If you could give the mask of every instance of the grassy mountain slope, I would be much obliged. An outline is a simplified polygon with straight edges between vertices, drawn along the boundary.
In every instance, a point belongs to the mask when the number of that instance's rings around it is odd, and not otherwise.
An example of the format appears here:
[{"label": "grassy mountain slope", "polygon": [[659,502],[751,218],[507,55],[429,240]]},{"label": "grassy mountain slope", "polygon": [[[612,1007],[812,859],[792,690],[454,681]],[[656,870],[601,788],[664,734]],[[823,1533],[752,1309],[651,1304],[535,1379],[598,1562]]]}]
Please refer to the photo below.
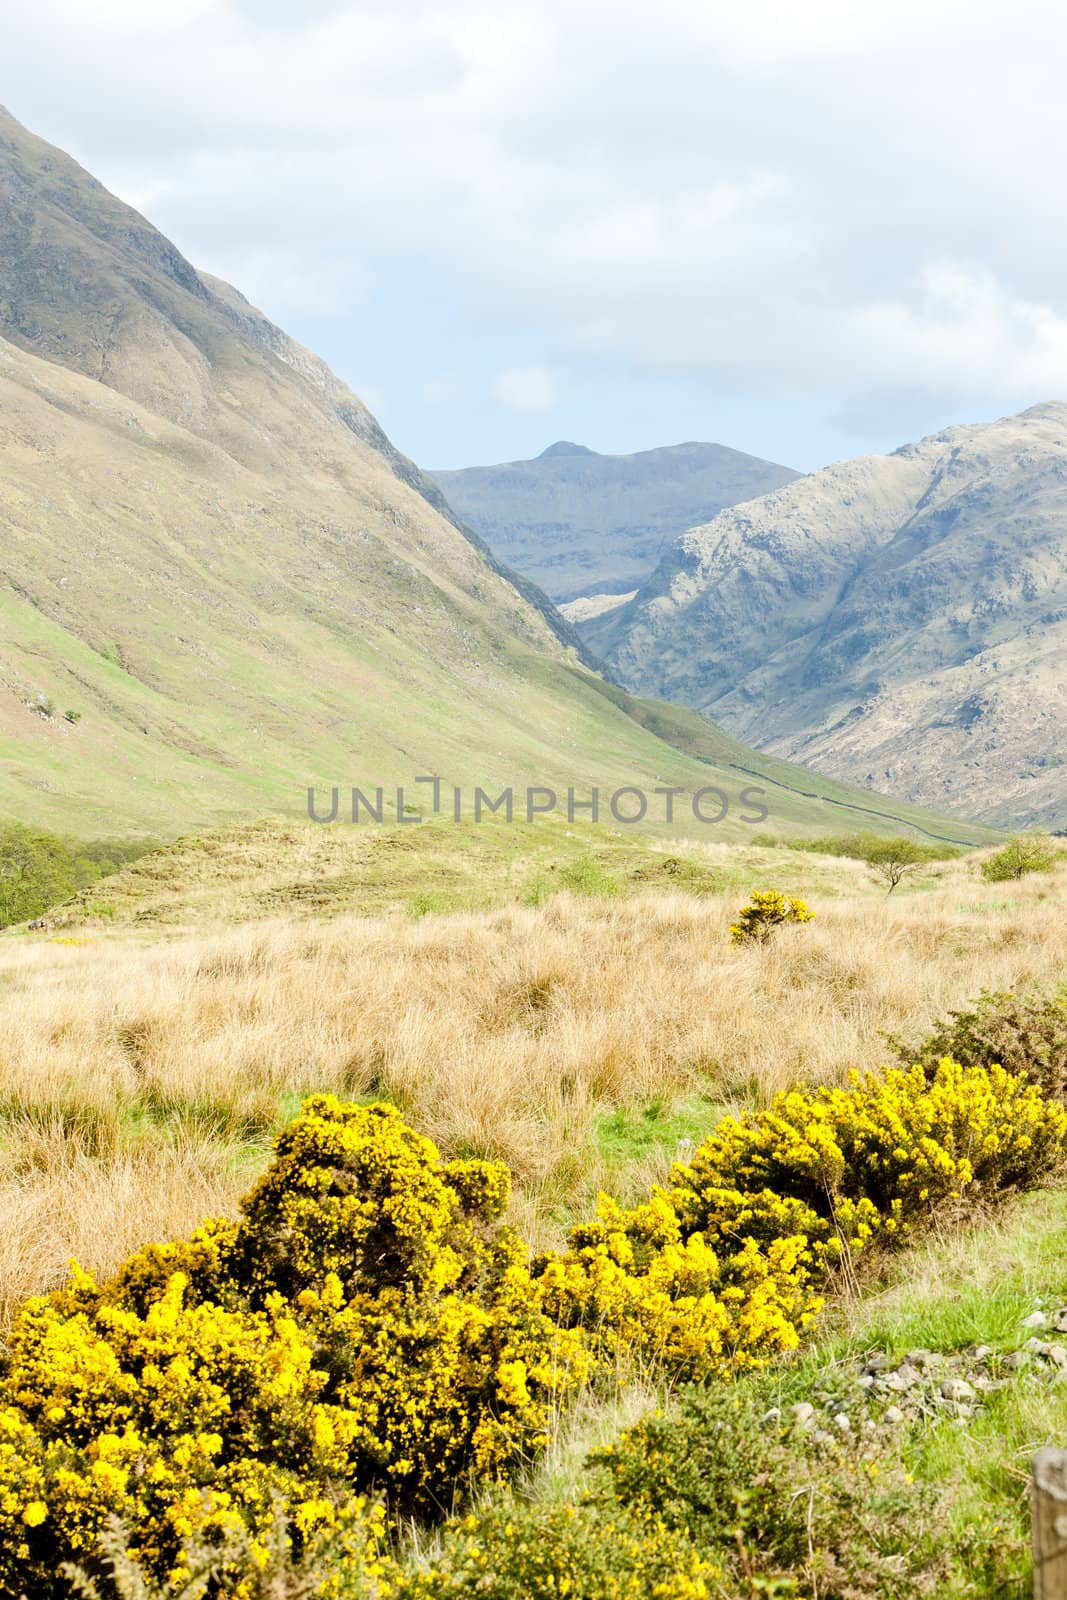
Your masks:
[{"label": "grassy mountain slope", "polygon": [[750,504],[727,511],[679,539],[641,592],[619,609],[582,624],[582,633],[632,689],[698,706],[742,739],[850,782],[888,788],[922,804],[957,808],[1003,825],[1067,826],[1067,406],[1048,404],[989,425],[949,429],[892,454],[839,463]]},{"label": "grassy mountain slope", "polygon": [[559,442],[533,460],[457,470],[435,471],[432,475],[452,504],[503,560],[528,575],[559,602],[600,592],[623,593],[634,589],[652,572],[666,542],[684,529],[707,519],[723,508],[779,488],[798,476],[790,469],[717,444],[691,443],[616,456],[601,455],[581,446]]},{"label": "grassy mountain slope", "polygon": [[606,747],[618,778],[660,762],[657,746],[558,668],[574,638],[542,596],[499,571],[444,509],[438,493],[389,443],[363,406],[328,371],[225,286],[198,274],[159,234],[69,160],[3,116],[0,123],[2,478],[0,745],[6,758],[0,803],[88,833],[112,820],[148,830],[300,803],[303,786],[317,778],[377,782],[423,770],[456,770],[491,781],[507,762],[527,777],[565,775],[579,749],[592,769]]},{"label": "grassy mountain slope", "polygon": [[[430,771],[462,784],[575,786],[672,783],[691,789],[714,780],[693,753],[657,738],[581,664],[571,633],[545,597],[492,563],[414,466],[394,449],[364,407],[327,369],[224,285],[198,274],[159,233],[64,156],[0,114],[0,813],[88,837],[142,832],[157,836],[252,815],[302,812],[307,785],[391,785]],[[790,798],[783,823],[822,832],[835,826],[824,806]],[[724,772],[736,796],[743,776]]]}]

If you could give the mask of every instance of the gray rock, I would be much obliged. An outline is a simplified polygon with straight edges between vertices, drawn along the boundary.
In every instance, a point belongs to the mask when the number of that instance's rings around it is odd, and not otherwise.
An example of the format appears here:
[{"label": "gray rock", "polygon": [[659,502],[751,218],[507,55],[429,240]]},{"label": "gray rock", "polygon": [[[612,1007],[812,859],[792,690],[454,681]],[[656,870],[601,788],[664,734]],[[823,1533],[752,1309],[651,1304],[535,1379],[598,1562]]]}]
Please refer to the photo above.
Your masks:
[{"label": "gray rock", "polygon": [[1053,1313],[1052,1319],[1052,1327],[1058,1332],[1067,1332],[1067,1308],[1062,1308]]},{"label": "gray rock", "polygon": [[886,1422],[892,1425],[899,1425],[905,1421],[905,1414],[897,1405],[889,1405],[884,1414],[884,1418]]},{"label": "gray rock", "polygon": [[1067,1348],[1060,1344],[1050,1344],[1047,1349],[1047,1358],[1052,1365],[1060,1369],[1067,1368]]},{"label": "gray rock", "polygon": [[761,1418],[762,1425],[775,1425],[780,1422],[782,1414],[781,1407],[775,1406],[769,1409]]},{"label": "gray rock", "polygon": [[876,1380],[874,1376],[870,1374],[864,1374],[858,1380],[858,1387],[865,1391],[874,1388]]},{"label": "gray rock", "polygon": [[974,1400],[976,1396],[976,1391],[970,1383],[960,1378],[951,1378],[945,1380],[941,1385],[941,1394],[947,1400],[955,1402],[965,1402]]},{"label": "gray rock", "polygon": [[987,1358],[995,1353],[993,1347],[986,1344],[980,1344],[974,1348],[972,1359],[976,1361],[985,1361]]},{"label": "gray rock", "polygon": [[898,1392],[905,1392],[921,1382],[921,1374],[906,1358],[895,1371],[887,1374],[880,1380],[881,1384]]},{"label": "gray rock", "polygon": [[1031,1355],[1025,1350],[1017,1350],[1005,1355],[1003,1364],[1006,1369],[1016,1371],[1028,1366],[1031,1361]]},{"label": "gray rock", "polygon": [[1021,1321],[1020,1326],[1025,1329],[1042,1330],[1048,1329],[1052,1324],[1052,1320],[1048,1314],[1040,1310],[1036,1310]]},{"label": "gray rock", "polygon": [[852,1429],[851,1421],[847,1414],[843,1412],[838,1412],[833,1418],[833,1423],[840,1433],[845,1434],[850,1433]]},{"label": "gray rock", "polygon": [[794,1421],[801,1426],[808,1426],[815,1419],[815,1408],[810,1402],[800,1402],[792,1406],[792,1413]]}]

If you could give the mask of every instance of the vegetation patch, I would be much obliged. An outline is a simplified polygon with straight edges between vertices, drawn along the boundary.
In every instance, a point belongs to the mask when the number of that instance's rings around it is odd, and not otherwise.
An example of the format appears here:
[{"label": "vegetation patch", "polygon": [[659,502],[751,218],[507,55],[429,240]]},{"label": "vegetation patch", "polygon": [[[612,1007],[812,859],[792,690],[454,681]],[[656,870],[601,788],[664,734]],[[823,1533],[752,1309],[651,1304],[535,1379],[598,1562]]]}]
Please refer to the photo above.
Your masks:
[{"label": "vegetation patch", "polygon": [[800,924],[811,921],[815,915],[801,898],[786,896],[774,890],[757,891],[753,894],[748,904],[740,911],[737,922],[731,925],[730,934],[735,944],[749,943],[765,944],[778,927],[789,924]]},{"label": "vegetation patch", "polygon": [[889,1042],[900,1060],[920,1063],[931,1073],[946,1054],[962,1064],[988,1067],[998,1063],[1011,1072],[1025,1074],[1049,1095],[1063,1099],[1067,1094],[1067,985],[1048,990],[1029,990],[983,994],[969,1007],[951,1011],[924,1040],[912,1046],[890,1036]]},{"label": "vegetation patch", "polygon": [[989,855],[981,862],[981,873],[986,882],[1004,882],[1015,881],[1031,873],[1046,873],[1052,871],[1063,853],[1047,834],[1028,834],[1010,839],[1003,847]]},{"label": "vegetation patch", "polygon": [[45,912],[154,848],[153,842],[129,840],[74,841],[17,823],[4,823],[0,825],[0,929],[42,916]]},{"label": "vegetation patch", "polygon": [[[274,1158],[234,1223],[208,1222],[188,1242],[147,1247],[102,1285],[78,1270],[67,1288],[27,1302],[14,1324],[0,1386],[0,1578],[33,1594],[51,1594],[57,1554],[102,1579],[109,1518],[121,1521],[147,1574],[178,1588],[190,1574],[191,1544],[237,1542],[264,1566],[280,1515],[296,1558],[327,1530],[360,1546],[365,1574],[376,1572],[382,1524],[375,1505],[434,1519],[470,1495],[477,1482],[505,1480],[546,1447],[560,1406],[634,1359],[674,1378],[746,1372],[795,1347],[820,1308],[819,1289],[842,1259],[869,1240],[910,1230],[978,1184],[989,1193],[1045,1172],[1067,1147],[1067,1112],[1020,1076],[943,1061],[929,1085],[921,1066],[832,1090],[786,1095],[753,1119],[727,1119],[645,1204],[627,1212],[603,1196],[594,1222],[573,1229],[567,1251],[533,1256],[501,1219],[509,1201],[509,1174],[498,1162],[447,1162],[390,1107],[312,1098],[277,1140]],[[645,1553],[632,1569],[647,1576],[666,1561],[679,1599],[702,1594],[709,1563],[688,1549],[670,1554],[671,1520],[633,1494],[622,1519]],[[449,1595],[457,1571],[493,1534],[493,1523],[454,1544],[454,1565],[443,1578],[424,1573],[410,1592]],[[532,1579],[547,1555],[532,1533],[500,1570],[516,1585]],[[895,1560],[900,1551],[885,1515],[882,1541],[865,1552]],[[845,1472],[839,1494],[846,1512],[863,1498]],[[232,1594],[256,1592],[238,1568],[225,1579]],[[745,1580],[753,1575],[743,1531],[735,1542]]]}]

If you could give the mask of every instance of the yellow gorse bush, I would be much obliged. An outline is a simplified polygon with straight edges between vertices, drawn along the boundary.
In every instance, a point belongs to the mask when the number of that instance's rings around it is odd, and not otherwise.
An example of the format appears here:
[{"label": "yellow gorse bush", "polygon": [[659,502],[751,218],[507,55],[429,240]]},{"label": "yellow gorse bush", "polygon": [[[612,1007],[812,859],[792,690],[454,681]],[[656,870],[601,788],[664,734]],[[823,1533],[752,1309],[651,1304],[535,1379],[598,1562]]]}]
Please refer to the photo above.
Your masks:
[{"label": "yellow gorse bush", "polygon": [[[233,1222],[209,1221],[188,1241],[146,1247],[102,1285],[76,1269],[68,1288],[24,1304],[0,1376],[0,1595],[49,1595],[61,1560],[94,1570],[101,1530],[116,1516],[129,1531],[134,1553],[152,1579],[180,1587],[191,1540],[266,1552],[281,1514],[296,1554],[329,1535],[345,1542],[349,1570],[386,1589],[381,1504],[427,1516],[448,1512],[478,1478],[500,1479],[547,1444],[553,1417],[571,1393],[625,1356],[659,1364],[679,1376],[725,1374],[795,1346],[820,1305],[819,1290],[836,1260],[874,1238],[902,1234],[950,1199],[1032,1180],[1067,1147],[1067,1113],[1019,1076],[943,1060],[928,1083],[924,1069],[894,1070],[838,1088],[784,1094],[747,1121],[728,1118],[645,1204],[627,1210],[601,1195],[595,1220],[573,1230],[567,1251],[534,1258],[505,1222],[509,1174],[498,1163],[446,1161],[388,1105],[361,1107],[315,1096],[278,1140],[272,1162]],[[246,1569],[222,1574],[235,1600],[253,1593]]]},{"label": "yellow gorse bush", "polygon": [[585,1327],[602,1359],[638,1358],[687,1376],[720,1374],[759,1362],[772,1352],[795,1348],[802,1330],[815,1316],[823,1303],[812,1287],[813,1260],[804,1236],[794,1233],[763,1243],[750,1238],[713,1240],[711,1230],[687,1230],[669,1194],[657,1190],[647,1204],[625,1211],[606,1195],[600,1198],[596,1222],[573,1230],[568,1253],[540,1258],[534,1263],[546,1308],[562,1325]]},{"label": "yellow gorse bush", "polygon": [[[556,1326],[542,1309],[522,1243],[499,1219],[509,1199],[508,1173],[493,1163],[441,1163],[436,1149],[387,1106],[357,1107],[318,1096],[279,1138],[273,1163],[245,1203],[239,1223],[210,1222],[187,1243],[149,1246],[100,1287],[78,1271],[68,1289],[27,1302],[16,1323],[0,1389],[0,1591],[42,1585],[63,1556],[85,1563],[109,1514],[122,1519],[148,1572],[180,1573],[182,1542],[216,1532],[223,1540],[236,1518],[267,1536],[280,1503],[288,1510],[296,1543],[340,1516],[363,1515],[350,1502],[361,1489],[383,1491],[394,1505],[423,1512],[446,1510],[474,1475],[494,1477],[545,1443],[550,1420],[564,1393],[588,1380],[592,1362],[582,1335]],[[370,1545],[374,1513],[365,1512]]]},{"label": "yellow gorse bush", "polygon": [[833,1266],[876,1236],[905,1235],[936,1209],[978,1184],[993,1191],[1031,1181],[1058,1159],[1067,1145],[1067,1112],[1024,1079],[999,1067],[965,1067],[945,1058],[928,1083],[923,1067],[852,1078],[847,1087],[792,1091],[776,1097],[769,1109],[745,1120],[725,1117],[688,1164],[674,1166],[670,1188],[654,1190],[648,1202],[628,1211],[601,1195],[596,1222],[573,1230],[567,1255],[543,1258],[535,1265],[553,1316],[595,1330],[600,1345],[637,1351],[690,1378],[750,1366],[772,1351],[792,1349],[821,1306],[818,1289]]},{"label": "yellow gorse bush", "polygon": [[754,891],[749,901],[738,914],[738,921],[729,927],[733,943],[743,944],[753,942],[765,944],[777,927],[786,924],[800,924],[813,920],[815,915],[802,898],[786,896],[777,890]]},{"label": "yellow gorse bush", "polygon": [[958,1199],[974,1185],[1003,1190],[1031,1181],[1059,1157],[1067,1140],[1067,1110],[1047,1098],[1022,1075],[1012,1075],[999,1066],[964,1066],[944,1057],[929,1080],[921,1065],[862,1077],[853,1073],[847,1086],[781,1093],[768,1110],[744,1121],[726,1117],[688,1165],[676,1167],[670,1197],[685,1230],[696,1230],[711,1238],[741,1235],[770,1243],[789,1231],[802,1234],[816,1255],[832,1262],[846,1250],[857,1250],[876,1233],[907,1232],[944,1202]]}]

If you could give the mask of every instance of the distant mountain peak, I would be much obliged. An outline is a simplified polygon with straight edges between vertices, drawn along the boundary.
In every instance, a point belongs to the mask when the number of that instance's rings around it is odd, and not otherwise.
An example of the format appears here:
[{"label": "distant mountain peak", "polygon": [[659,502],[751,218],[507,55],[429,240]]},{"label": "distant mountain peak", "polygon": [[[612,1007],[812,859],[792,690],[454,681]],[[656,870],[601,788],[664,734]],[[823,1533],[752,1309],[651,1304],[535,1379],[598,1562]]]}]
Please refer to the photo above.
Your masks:
[{"label": "distant mountain peak", "polygon": [[556,601],[636,590],[653,571],[665,546],[686,529],[705,523],[721,509],[775,490],[799,476],[790,469],[716,444],[692,442],[622,455],[606,455],[562,439],[534,459],[430,473],[451,505],[508,565],[532,578]]},{"label": "distant mountain peak", "polygon": [[559,441],[546,448],[537,459],[545,459],[562,456],[591,456],[598,454],[587,447],[568,441]]}]

